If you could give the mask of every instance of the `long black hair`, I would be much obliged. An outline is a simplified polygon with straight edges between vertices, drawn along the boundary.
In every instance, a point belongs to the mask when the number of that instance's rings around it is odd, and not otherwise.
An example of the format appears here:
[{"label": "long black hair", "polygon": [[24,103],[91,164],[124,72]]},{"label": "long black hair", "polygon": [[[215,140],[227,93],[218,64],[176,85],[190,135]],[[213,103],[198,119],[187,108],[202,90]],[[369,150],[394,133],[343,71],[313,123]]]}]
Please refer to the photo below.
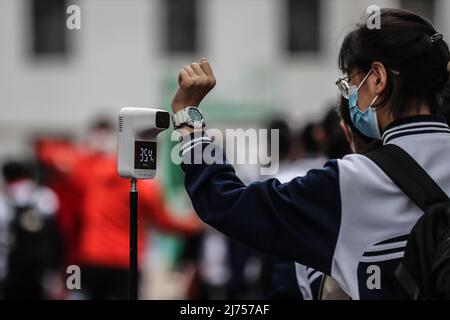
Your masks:
[{"label": "long black hair", "polygon": [[414,109],[419,109],[424,102],[428,105],[432,114],[438,113],[442,102],[443,91],[449,79],[447,68],[450,58],[450,54],[448,45],[430,22],[420,16],[408,11],[396,9],[382,9],[380,13],[380,29],[368,29],[367,24],[368,16],[351,32],[346,36],[341,47],[338,61],[341,72],[347,74],[354,69],[360,71],[370,71],[372,62],[379,61],[384,65],[388,72],[387,89],[386,93],[382,96],[377,105],[381,105],[390,100],[391,104],[391,109],[394,119],[398,118]]}]

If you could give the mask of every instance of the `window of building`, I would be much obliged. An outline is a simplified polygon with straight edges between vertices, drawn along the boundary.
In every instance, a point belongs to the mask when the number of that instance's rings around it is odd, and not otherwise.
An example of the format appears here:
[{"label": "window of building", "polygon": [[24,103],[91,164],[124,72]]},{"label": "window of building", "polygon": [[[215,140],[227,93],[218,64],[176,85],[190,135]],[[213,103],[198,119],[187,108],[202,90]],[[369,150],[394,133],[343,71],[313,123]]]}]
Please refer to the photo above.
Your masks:
[{"label": "window of building", "polygon": [[320,0],[287,0],[287,49],[290,53],[309,52],[317,52],[320,48]]},{"label": "window of building", "polygon": [[67,41],[66,18],[66,0],[32,0],[31,5],[32,21],[31,25],[32,43],[32,50],[35,55],[58,54],[63,54],[67,53]]},{"label": "window of building", "polygon": [[197,33],[198,19],[198,0],[162,0],[165,8],[165,21],[164,30],[165,30],[163,39],[165,43],[165,50],[170,53],[193,53],[197,51],[198,47],[198,37]]}]

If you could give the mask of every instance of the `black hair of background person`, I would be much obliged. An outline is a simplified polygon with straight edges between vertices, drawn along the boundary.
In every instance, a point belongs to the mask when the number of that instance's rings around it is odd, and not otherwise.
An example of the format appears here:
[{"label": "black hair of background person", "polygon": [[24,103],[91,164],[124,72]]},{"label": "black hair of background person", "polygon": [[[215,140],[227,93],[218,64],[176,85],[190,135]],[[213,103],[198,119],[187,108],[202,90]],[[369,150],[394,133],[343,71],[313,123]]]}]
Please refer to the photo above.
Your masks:
[{"label": "black hair of background person", "polygon": [[[418,111],[423,104],[428,104],[431,114],[436,114],[442,101],[443,95],[442,90],[449,78],[447,67],[450,57],[448,45],[441,39],[433,41],[431,37],[437,33],[432,24],[425,19],[408,11],[393,9],[382,9],[381,14],[383,18],[383,28],[379,30],[370,30],[363,24],[359,24],[356,29],[348,34],[343,41],[338,60],[340,70],[344,74],[349,74],[352,70],[367,72],[371,69],[371,65],[375,60],[383,63],[388,73],[386,94],[379,98],[374,107],[384,104],[391,99],[391,108],[394,119],[414,111]],[[392,70],[399,71],[398,76]]]},{"label": "black hair of background person", "polygon": [[7,182],[11,182],[23,179],[27,179],[27,178],[31,179],[33,177],[32,170],[29,165],[23,162],[16,161],[14,160],[10,160],[12,161],[7,161],[3,164],[2,169],[2,175],[5,181]]},{"label": "black hair of background person", "polygon": [[326,156],[331,159],[336,159],[341,158],[348,154],[352,153],[351,149],[347,140],[340,126],[340,118],[337,112],[335,106],[329,108],[327,112],[322,120],[320,125],[321,125],[325,133],[325,140],[324,152]]},{"label": "black hair of background person", "polygon": [[91,131],[102,130],[112,130],[114,129],[114,125],[113,124],[108,117],[104,116],[99,116],[101,117],[96,118],[94,122],[92,123],[90,127]]},{"label": "black hair of background person", "polygon": [[320,150],[319,144],[317,140],[314,135],[314,132],[317,128],[318,126],[319,125],[313,122],[310,122],[302,129],[299,135],[298,139],[303,149],[306,154],[317,154]]},{"label": "black hair of background person", "polygon": [[3,164],[1,169],[1,173],[4,181],[8,183],[24,179],[28,179],[32,180],[39,185],[47,185],[47,181],[48,171],[46,167],[41,163],[35,159],[30,159],[18,160],[12,159],[14,160],[6,160]]},{"label": "black hair of background person", "polygon": [[[269,130],[279,129],[279,160],[282,161],[288,158],[291,146],[292,135],[291,130],[285,120],[281,118],[275,118],[267,125]],[[269,140],[271,136],[269,132]],[[271,145],[269,142],[269,146]]]}]

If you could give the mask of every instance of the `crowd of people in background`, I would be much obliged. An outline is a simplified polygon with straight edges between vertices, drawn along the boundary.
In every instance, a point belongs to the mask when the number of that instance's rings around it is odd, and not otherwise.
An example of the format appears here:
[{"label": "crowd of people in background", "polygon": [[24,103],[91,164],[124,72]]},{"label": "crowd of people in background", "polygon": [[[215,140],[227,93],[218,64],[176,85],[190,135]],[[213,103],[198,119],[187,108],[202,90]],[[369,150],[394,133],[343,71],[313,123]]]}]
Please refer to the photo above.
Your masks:
[{"label": "crowd of people in background", "polygon": [[[128,299],[129,239],[129,181],[118,177],[115,150],[115,135],[112,124],[103,120],[94,124],[85,142],[78,143],[68,139],[49,137],[41,137],[35,141],[35,161],[6,161],[3,165],[3,191],[0,200],[0,294],[3,299]],[[140,229],[138,243],[140,262],[148,244],[150,226],[166,232],[187,236],[200,232],[202,225],[192,211],[181,216],[172,212],[165,200],[162,185],[158,180],[140,180],[139,213]],[[65,290],[66,267],[72,265],[80,266],[81,273],[81,290]]]}]

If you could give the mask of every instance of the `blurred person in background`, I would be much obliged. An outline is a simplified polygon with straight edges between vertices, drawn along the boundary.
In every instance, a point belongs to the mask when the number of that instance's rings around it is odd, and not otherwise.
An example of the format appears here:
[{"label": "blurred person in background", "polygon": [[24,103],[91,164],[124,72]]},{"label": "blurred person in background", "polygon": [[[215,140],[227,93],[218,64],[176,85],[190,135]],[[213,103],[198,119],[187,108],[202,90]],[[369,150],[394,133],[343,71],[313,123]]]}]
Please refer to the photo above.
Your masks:
[{"label": "blurred person in background", "polygon": [[[328,159],[326,156],[334,153],[338,153],[342,156],[348,150],[348,145],[340,142],[342,142],[343,132],[334,130],[339,127],[339,117],[337,116],[335,107],[327,112],[323,120],[319,123],[311,122],[306,125],[297,136],[293,136],[289,131],[287,124],[277,127],[280,131],[280,164],[279,171],[274,177],[282,183],[287,183],[296,177],[305,175],[310,169],[319,169],[325,164]],[[269,297],[273,299],[312,299],[319,290],[322,277],[322,273],[297,263],[287,260],[278,259],[273,266],[272,285]],[[285,142],[288,138],[291,142],[289,145]]]},{"label": "blurred person in background", "polygon": [[185,294],[186,299],[202,300],[203,299],[227,299],[229,293],[231,274],[228,239],[227,237],[211,227],[206,226],[202,232],[193,236],[186,238],[176,266],[182,268],[186,274],[191,274]]},{"label": "blurred person in background", "polygon": [[222,234],[216,230],[207,226],[202,234],[188,239],[178,262],[179,266],[194,268],[192,281],[186,292],[186,298],[195,300],[252,299],[264,299],[269,291],[270,283],[267,272],[271,272],[271,258],[249,247]]},{"label": "blurred person in background", "polygon": [[[230,238],[213,228],[207,226],[201,234],[191,238],[185,243],[180,259],[180,264],[187,268],[188,265],[195,270],[194,280],[188,290],[187,297],[191,299],[214,299],[261,299],[266,297],[271,285],[271,278],[273,258],[266,255],[240,242]],[[283,165],[289,163],[291,139],[288,125],[282,118],[278,118],[265,125],[269,129],[279,129],[280,138],[280,160]],[[240,174],[244,181],[250,182],[260,178],[253,165],[235,165],[236,169]],[[272,145],[268,140],[268,146]]]},{"label": "blurred person in background", "polygon": [[46,184],[50,186],[56,193],[60,202],[60,208],[57,215],[58,225],[63,236],[63,241],[65,256],[65,265],[79,264],[79,239],[81,232],[81,209],[79,200],[83,191],[77,185],[78,174],[74,174],[76,169],[83,173],[85,168],[89,171],[89,167],[104,155],[114,156],[116,140],[112,124],[108,118],[103,116],[96,119],[92,124],[85,139],[79,144],[72,139],[64,136],[58,137],[43,137],[38,139],[35,144],[35,153],[38,160],[46,173],[45,178]]},{"label": "blurred person in background", "polygon": [[308,122],[305,126],[298,134],[291,133],[289,138],[291,142],[289,145],[289,157],[284,160],[280,166],[279,171],[276,176],[281,181],[290,181],[291,179],[299,174],[304,174],[312,168],[320,168],[327,160],[324,151],[329,143],[328,143],[326,134],[320,123],[312,122]]},{"label": "blurred person in background", "polygon": [[341,123],[341,119],[336,111],[336,107],[333,106],[329,108],[321,122],[320,126],[324,131],[324,143],[322,147],[324,153],[328,159],[339,159],[352,152],[349,145],[345,135],[340,125]]},{"label": "blurred person in background", "polygon": [[[325,139],[327,138],[324,131],[320,125],[313,122],[307,124],[297,137],[293,135],[287,123],[283,120],[275,120],[268,128],[279,130],[279,171],[273,177],[284,183],[288,182],[294,178],[303,175],[311,169],[321,168],[328,159],[321,154],[320,150],[325,148],[328,143]],[[271,281],[271,287],[268,296],[272,299],[308,299],[312,296],[311,287],[318,288],[320,283],[320,274],[316,273],[302,265],[283,259],[276,259],[273,263]]]},{"label": "blurred person in background", "polygon": [[11,208],[8,207],[7,201],[2,192],[0,192],[0,299],[4,299],[4,289],[7,273],[7,269],[9,249],[9,225],[12,214],[11,213]]},{"label": "blurred person in background", "polygon": [[252,299],[260,299],[265,298],[270,286],[269,275],[271,271],[272,259],[256,250],[242,243],[232,239],[207,225],[201,233],[188,238],[184,245],[178,264],[192,275],[191,281],[186,293],[186,298],[197,300]]},{"label": "blurred person in background", "polygon": [[7,161],[2,168],[2,173],[4,181],[4,194],[11,216],[8,220],[8,244],[7,275],[5,283],[4,294],[4,299],[43,299],[60,298],[61,288],[60,269],[61,265],[59,241],[59,236],[56,224],[55,215],[59,206],[57,197],[49,188],[39,185],[34,181],[32,171],[26,163],[15,161]]},{"label": "blurred person in background", "polygon": [[[279,138],[279,169],[277,174],[273,176],[283,182],[290,181],[293,177],[297,176],[297,173],[307,169],[302,162],[308,152],[303,144],[299,144],[293,135],[286,121],[280,119],[276,119],[269,124],[269,130],[278,130]],[[297,282],[295,266],[293,262],[288,260],[277,258],[273,258],[272,263],[271,286],[268,295],[270,299],[296,299],[303,298]],[[318,145],[310,143],[306,148],[314,149]],[[312,123],[309,127],[310,131],[308,133],[312,133]],[[292,157],[301,157],[293,161]],[[313,152],[318,152],[318,149]]]},{"label": "blurred person in background", "polygon": [[265,295],[264,270],[265,256],[259,252],[242,243],[221,234],[214,229],[208,228],[201,243],[199,261],[199,278],[197,295],[192,298],[198,299],[262,299]]},{"label": "blurred person in background", "polygon": [[[64,144],[55,144],[50,141],[41,143],[37,151],[41,152],[40,159],[64,176],[64,181],[70,184],[69,188],[76,197],[76,201],[71,201],[70,214],[79,215],[66,220],[75,222],[72,239],[76,239],[76,244],[72,246],[74,251],[72,255],[81,269],[82,293],[73,297],[84,299],[127,299],[129,283],[129,181],[120,177],[117,172],[116,147],[116,136],[112,125],[106,119],[101,119],[93,125],[83,146]],[[169,210],[164,200],[163,189],[159,180],[138,180],[139,191],[139,236],[138,240],[139,264],[141,264],[147,244],[149,226],[154,226],[166,232],[188,235],[199,231],[201,227],[200,221],[192,214],[179,217]],[[61,171],[58,166],[68,157],[70,164]]]}]

